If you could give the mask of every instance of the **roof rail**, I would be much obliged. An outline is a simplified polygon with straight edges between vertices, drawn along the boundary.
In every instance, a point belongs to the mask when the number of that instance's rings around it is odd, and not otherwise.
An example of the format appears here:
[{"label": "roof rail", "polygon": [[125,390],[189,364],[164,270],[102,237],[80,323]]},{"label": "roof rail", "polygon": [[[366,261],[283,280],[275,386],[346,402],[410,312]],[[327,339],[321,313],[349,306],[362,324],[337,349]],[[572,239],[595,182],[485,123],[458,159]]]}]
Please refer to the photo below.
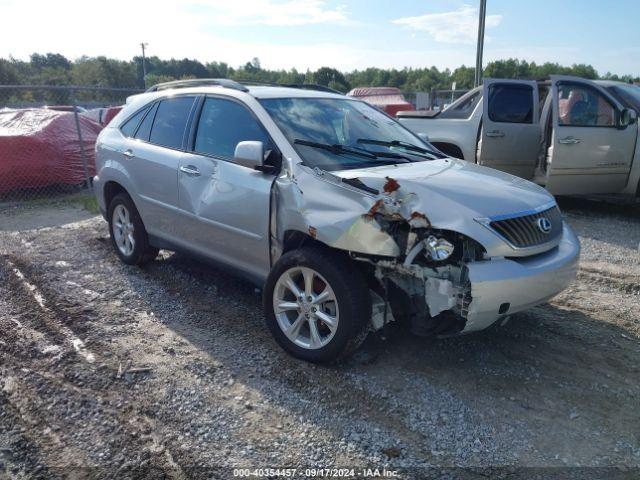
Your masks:
[{"label": "roof rail", "polygon": [[289,83],[291,84],[270,82],[265,81],[249,80],[240,79],[239,81],[244,85],[267,86],[279,87],[294,88],[308,90],[312,90],[338,94],[344,95],[344,93],[326,86],[315,84],[305,84]]},{"label": "roof rail", "polygon": [[204,86],[220,86],[245,92],[249,91],[247,87],[235,81],[228,79],[187,79],[185,80],[179,80],[161,83],[155,85],[146,90],[146,92],[153,92],[170,89],[179,88],[199,87]]},{"label": "roof rail", "polygon": [[344,93],[330,87],[316,84],[282,84],[278,86],[285,87],[319,91],[344,95]]}]

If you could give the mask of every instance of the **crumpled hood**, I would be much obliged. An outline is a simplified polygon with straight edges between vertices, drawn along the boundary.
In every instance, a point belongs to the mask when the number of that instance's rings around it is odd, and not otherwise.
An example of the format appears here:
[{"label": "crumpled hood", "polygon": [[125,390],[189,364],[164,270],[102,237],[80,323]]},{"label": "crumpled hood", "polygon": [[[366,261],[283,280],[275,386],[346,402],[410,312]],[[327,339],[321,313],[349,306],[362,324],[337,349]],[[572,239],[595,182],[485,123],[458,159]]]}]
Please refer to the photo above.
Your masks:
[{"label": "crumpled hood", "polygon": [[447,158],[438,160],[378,167],[365,169],[330,172],[341,178],[357,178],[365,184],[382,192],[388,177],[396,180],[403,192],[414,193],[417,197],[414,201],[416,209],[427,216],[433,226],[460,231],[454,226],[461,222],[465,223],[472,219],[520,212],[534,209],[554,201],[554,197],[541,187],[531,182],[509,174],[456,159]]}]

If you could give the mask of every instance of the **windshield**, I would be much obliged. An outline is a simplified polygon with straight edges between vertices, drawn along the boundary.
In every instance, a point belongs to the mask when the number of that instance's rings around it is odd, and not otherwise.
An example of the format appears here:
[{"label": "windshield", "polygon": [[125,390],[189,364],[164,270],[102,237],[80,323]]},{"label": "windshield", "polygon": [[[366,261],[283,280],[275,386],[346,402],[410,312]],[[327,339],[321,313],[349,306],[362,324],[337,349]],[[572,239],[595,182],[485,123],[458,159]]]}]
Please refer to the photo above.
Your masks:
[{"label": "windshield", "polygon": [[628,84],[626,85],[614,85],[606,87],[613,96],[627,108],[631,108],[640,114],[640,86]]},{"label": "windshield", "polygon": [[420,161],[444,157],[435,148],[410,132],[393,119],[363,102],[346,99],[322,98],[281,98],[277,99],[262,99],[260,102],[299,154],[305,165],[329,171],[370,167],[379,165]]}]

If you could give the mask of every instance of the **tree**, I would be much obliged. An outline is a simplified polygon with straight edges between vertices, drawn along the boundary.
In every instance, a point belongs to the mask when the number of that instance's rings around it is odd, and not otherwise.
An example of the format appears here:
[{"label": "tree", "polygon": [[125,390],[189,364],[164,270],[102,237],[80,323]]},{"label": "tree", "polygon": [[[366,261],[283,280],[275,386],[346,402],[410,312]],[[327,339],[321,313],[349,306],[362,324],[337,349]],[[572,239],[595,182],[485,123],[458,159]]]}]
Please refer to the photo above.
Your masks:
[{"label": "tree", "polygon": [[[368,86],[394,86],[406,92],[428,92],[432,89],[449,90],[454,81],[459,91],[473,88],[474,68],[462,65],[452,71],[448,69],[440,70],[435,67],[392,69],[370,68],[345,72],[326,66],[314,71],[299,72],[295,69],[285,70],[269,70],[264,68],[257,57],[236,68],[222,62],[210,62],[205,64],[195,59],[162,59],[156,56],[146,58],[148,82],[152,84],[175,79],[212,77],[217,78],[230,78],[235,80],[286,84],[314,83],[326,86],[345,92],[353,87]],[[130,62],[103,57],[84,57],[71,61],[62,55],[54,53],[39,54],[34,52],[27,61],[12,59],[0,59],[0,83],[68,85],[72,84],[128,88],[139,88],[143,87],[142,74],[142,57],[136,56]],[[608,72],[601,77],[591,65],[577,64],[569,66],[551,62],[540,64],[514,58],[488,62],[484,70],[484,76],[503,78],[541,79],[553,74],[575,75],[590,79],[607,78],[640,82],[640,78],[629,75],[615,75]]]},{"label": "tree", "polygon": [[327,67],[320,67],[312,76],[312,83],[324,86],[330,86],[331,83],[335,89],[346,91],[350,89],[349,83],[341,72],[333,68]]},{"label": "tree", "polygon": [[18,72],[14,65],[8,60],[0,59],[0,84],[4,85],[19,84],[19,79]]},{"label": "tree", "polygon": [[452,74],[452,81],[456,81],[456,89],[465,90],[471,89],[474,86],[475,68],[463,66],[462,66],[455,69]]}]

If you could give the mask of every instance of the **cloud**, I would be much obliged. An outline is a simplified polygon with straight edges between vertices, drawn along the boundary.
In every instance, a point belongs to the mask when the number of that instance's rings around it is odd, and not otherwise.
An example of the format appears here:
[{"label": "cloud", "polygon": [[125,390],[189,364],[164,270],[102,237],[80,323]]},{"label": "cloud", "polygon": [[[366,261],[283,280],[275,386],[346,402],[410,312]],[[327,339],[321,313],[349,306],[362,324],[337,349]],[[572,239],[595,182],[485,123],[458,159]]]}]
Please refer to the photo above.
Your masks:
[{"label": "cloud", "polygon": [[[251,27],[241,35],[231,35],[226,27],[217,29],[212,19],[216,15],[222,15],[223,10],[212,11],[210,5],[230,0],[186,0],[179,2],[172,0],[110,0],[108,8],[102,8],[104,3],[97,0],[60,0],[45,2],[38,0],[0,0],[3,23],[0,29],[0,58],[10,56],[25,59],[32,53],[59,52],[72,59],[85,55],[92,56],[102,55],[127,60],[140,53],[140,41],[148,42],[147,54],[167,58],[194,58],[203,62],[224,61],[236,67],[258,56],[264,68],[296,68],[300,71],[326,66],[349,70],[369,67],[390,68],[437,66],[452,69],[462,64],[475,65],[475,48],[461,48],[454,43],[444,44],[434,42],[430,44],[407,37],[402,49],[389,40],[389,45],[382,48],[376,38],[369,42],[354,41],[353,34],[327,41],[324,36],[313,35],[305,27],[288,30],[285,26]],[[485,64],[494,59],[514,57],[539,62],[550,61],[564,64],[589,63],[601,72],[639,74],[640,52],[637,46],[602,51],[558,45],[545,47],[538,45],[498,45],[494,42],[485,46]],[[286,11],[281,18],[298,21],[344,21],[330,15],[305,16],[306,12]],[[272,16],[254,11],[252,21],[281,21]],[[268,35],[274,30],[287,32],[286,40],[275,40]],[[262,0],[235,0],[248,9]],[[476,26],[475,19],[471,26],[471,43],[475,44]],[[332,12],[336,8],[327,8],[328,2],[321,2],[321,11]],[[119,32],[130,24],[135,24],[135,28],[128,28],[126,36]],[[413,29],[410,33],[423,36],[426,31]],[[366,35],[379,35],[379,30],[371,30]],[[238,22],[240,13],[230,16]],[[444,22],[436,19],[431,24]]]},{"label": "cloud", "polygon": [[[240,7],[230,6],[232,2],[225,0],[210,2],[203,0],[187,0],[181,3],[174,0],[110,0],[109,8],[101,10],[99,24],[96,24],[92,8],[98,8],[98,0],[87,0],[83,10],[77,0],[61,0],[43,3],[39,0],[10,0],[2,5],[3,17],[6,21],[0,31],[0,58],[12,56],[23,59],[34,53],[59,52],[72,59],[83,55],[92,56],[105,55],[112,58],[127,59],[140,54],[140,41],[148,42],[147,55],[156,55],[162,58],[194,58],[204,62],[223,61],[235,66],[241,65],[255,57],[259,57],[264,68],[281,68],[316,69],[323,65],[349,68],[358,64],[356,59],[361,57],[341,42],[314,42],[294,36],[285,45],[270,41],[264,32],[271,28],[281,28],[280,23],[285,22],[290,25],[347,21],[346,13],[340,9],[326,9],[325,3],[313,0],[279,3],[269,0],[235,0]],[[274,25],[260,30],[260,34],[238,37],[216,31],[216,21],[243,24],[262,22]],[[126,36],[118,33],[126,19],[133,19],[135,26]],[[65,27],[56,21],[65,13]],[[29,27],[25,30],[23,18],[29,18]],[[228,15],[226,19],[215,18],[223,12]],[[275,6],[275,10],[267,11],[269,6]],[[289,3],[299,5],[286,8]],[[35,16],[31,15],[34,10],[40,13]]]},{"label": "cloud", "polygon": [[229,26],[263,25],[272,26],[295,26],[330,23],[337,24],[346,24],[348,20],[345,6],[338,6],[330,9],[323,0],[290,0],[282,2],[278,2],[271,0],[218,0],[214,2],[203,1],[197,4],[204,9],[212,13],[210,20],[215,24]]},{"label": "cloud", "polygon": [[[469,5],[465,5],[455,11],[440,13],[427,14],[419,16],[407,17],[400,18],[392,21],[392,23],[403,26],[415,32],[424,32],[431,36],[436,42],[444,43],[473,44],[477,41],[478,15],[478,9]],[[498,26],[502,19],[502,15],[487,15],[485,21],[485,30]]]}]

